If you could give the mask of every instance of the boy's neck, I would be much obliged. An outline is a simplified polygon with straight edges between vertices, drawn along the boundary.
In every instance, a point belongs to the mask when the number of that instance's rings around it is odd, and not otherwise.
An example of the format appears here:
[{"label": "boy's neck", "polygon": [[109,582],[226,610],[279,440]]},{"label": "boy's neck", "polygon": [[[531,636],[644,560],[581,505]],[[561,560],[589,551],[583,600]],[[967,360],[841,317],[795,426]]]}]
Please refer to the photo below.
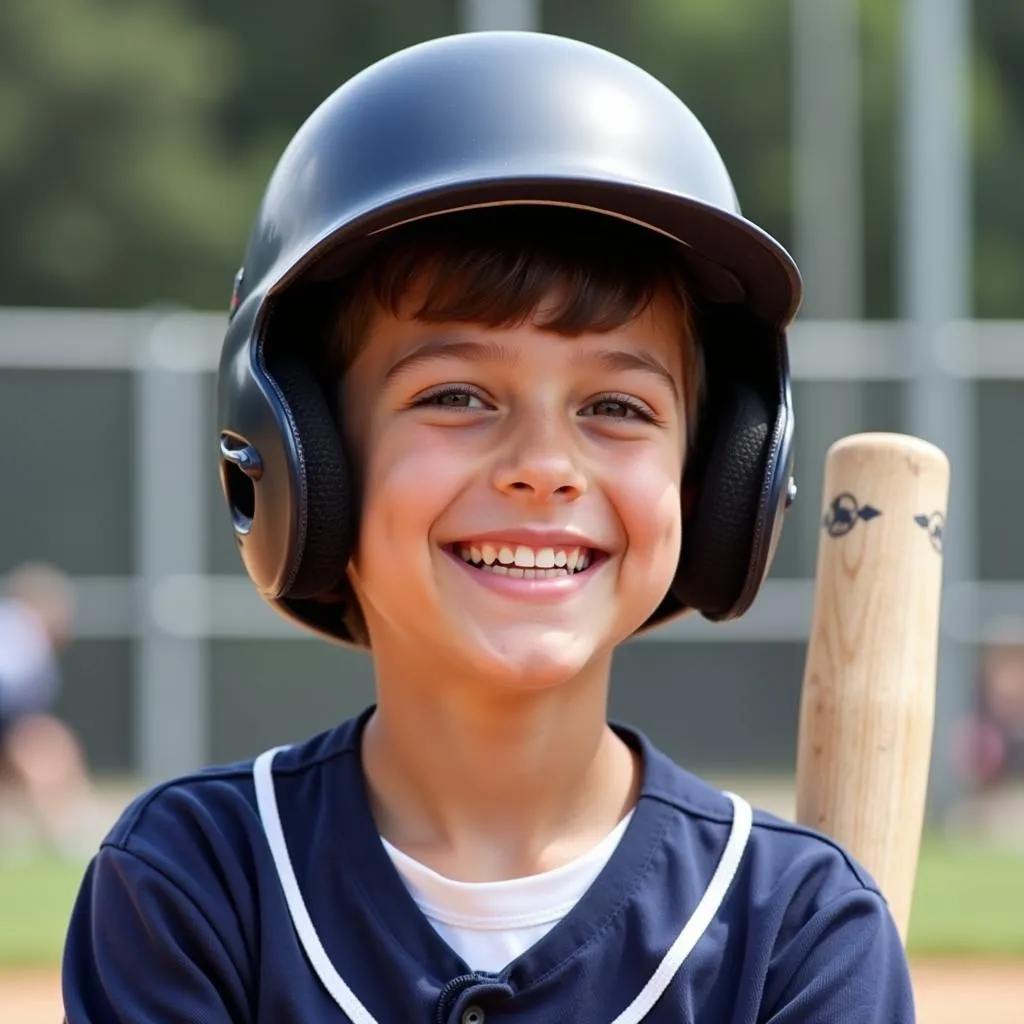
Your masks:
[{"label": "boy's neck", "polygon": [[524,876],[555,868],[585,853],[611,831],[635,802],[642,772],[639,759],[607,725],[606,708],[609,666],[603,665],[549,693],[497,694],[482,687],[453,686],[450,677],[442,687],[378,677],[378,701],[363,738],[362,756],[373,812],[382,835],[395,846],[444,875],[464,881],[485,881]]}]

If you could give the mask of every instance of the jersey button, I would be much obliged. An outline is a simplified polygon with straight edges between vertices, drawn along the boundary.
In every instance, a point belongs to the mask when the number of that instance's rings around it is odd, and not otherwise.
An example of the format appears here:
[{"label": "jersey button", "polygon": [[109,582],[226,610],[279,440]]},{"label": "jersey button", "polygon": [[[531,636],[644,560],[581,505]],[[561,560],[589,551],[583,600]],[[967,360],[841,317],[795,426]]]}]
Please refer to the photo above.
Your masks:
[{"label": "jersey button", "polygon": [[485,1019],[485,1015],[483,1011],[480,1007],[474,1005],[467,1008],[463,1013],[461,1019],[461,1024],[484,1024]]}]

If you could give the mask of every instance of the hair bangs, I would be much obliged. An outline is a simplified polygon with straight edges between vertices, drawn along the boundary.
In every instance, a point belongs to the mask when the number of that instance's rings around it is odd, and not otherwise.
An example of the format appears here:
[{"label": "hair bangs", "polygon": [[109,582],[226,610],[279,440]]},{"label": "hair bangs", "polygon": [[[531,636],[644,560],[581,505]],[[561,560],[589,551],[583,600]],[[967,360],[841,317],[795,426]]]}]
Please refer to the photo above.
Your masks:
[{"label": "hair bangs", "polygon": [[461,239],[459,231],[444,232],[434,238],[410,240],[378,266],[370,281],[375,300],[389,312],[433,323],[448,322],[474,323],[494,328],[511,328],[528,323],[567,336],[615,330],[639,316],[653,299],[659,282],[651,270],[616,253],[586,252],[568,232],[548,238],[481,236]]}]

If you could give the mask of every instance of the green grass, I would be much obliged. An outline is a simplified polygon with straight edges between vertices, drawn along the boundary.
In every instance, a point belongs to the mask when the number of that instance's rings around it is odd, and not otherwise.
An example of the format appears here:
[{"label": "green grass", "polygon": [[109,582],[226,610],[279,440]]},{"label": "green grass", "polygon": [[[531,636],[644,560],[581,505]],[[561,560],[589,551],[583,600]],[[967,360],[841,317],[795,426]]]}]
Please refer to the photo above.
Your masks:
[{"label": "green grass", "polygon": [[[928,840],[922,850],[908,945],[911,955],[1024,956],[1024,852],[1002,852],[975,845],[946,843]],[[57,964],[70,910],[83,874],[83,866],[49,858],[0,858],[0,967]]]},{"label": "green grass", "polygon": [[908,952],[920,955],[957,955],[1024,956],[1024,850],[1002,851],[975,845],[929,841],[922,847],[908,938]]},{"label": "green grass", "polygon": [[0,857],[0,967],[44,965],[58,962],[73,901],[84,874],[84,865],[45,856],[33,858],[23,855],[12,858]]}]

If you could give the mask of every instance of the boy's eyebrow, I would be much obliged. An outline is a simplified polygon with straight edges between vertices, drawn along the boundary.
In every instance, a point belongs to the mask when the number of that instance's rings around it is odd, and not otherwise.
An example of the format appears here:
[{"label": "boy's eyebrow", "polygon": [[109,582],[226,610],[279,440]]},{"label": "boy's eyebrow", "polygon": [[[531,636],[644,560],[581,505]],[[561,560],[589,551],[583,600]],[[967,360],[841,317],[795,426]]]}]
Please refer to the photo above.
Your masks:
[{"label": "boy's eyebrow", "polygon": [[514,351],[493,341],[479,341],[445,335],[429,338],[409,353],[395,362],[385,373],[385,383],[390,383],[405,372],[416,366],[442,358],[460,358],[468,361],[481,362],[497,362],[511,365],[515,363],[518,357]]},{"label": "boy's eyebrow", "polygon": [[[412,368],[438,359],[453,358],[476,362],[492,362],[513,365],[518,361],[517,352],[495,341],[483,341],[443,335],[428,339],[412,351],[395,362],[386,372],[384,381],[387,385]],[[593,361],[608,369],[618,371],[640,371],[653,374],[669,386],[677,401],[680,396],[679,386],[674,376],[664,364],[653,355],[645,351],[636,352],[620,349],[606,349],[590,351],[584,349],[579,352],[578,361]]]},{"label": "boy's eyebrow", "polygon": [[593,360],[600,363],[605,369],[624,371],[639,371],[652,373],[668,385],[677,401],[681,397],[677,381],[668,368],[654,355],[645,351],[631,351],[619,349],[609,349],[593,352],[581,351],[580,360]]}]

